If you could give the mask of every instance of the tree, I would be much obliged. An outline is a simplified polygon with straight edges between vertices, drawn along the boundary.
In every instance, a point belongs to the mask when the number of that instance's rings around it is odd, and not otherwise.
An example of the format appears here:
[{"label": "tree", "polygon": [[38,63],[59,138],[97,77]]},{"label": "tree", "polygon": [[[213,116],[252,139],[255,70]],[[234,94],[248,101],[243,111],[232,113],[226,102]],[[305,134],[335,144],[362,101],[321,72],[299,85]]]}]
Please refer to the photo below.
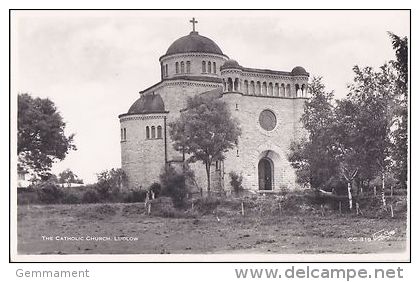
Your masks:
[{"label": "tree", "polygon": [[73,173],[70,169],[67,169],[65,170],[59,174],[59,183],[63,184],[66,183],[70,186],[70,183],[76,183],[83,184],[83,180],[79,179],[77,175]]},{"label": "tree", "polygon": [[241,133],[238,123],[232,116],[226,103],[220,99],[211,97],[206,97],[203,95],[197,95],[187,100],[187,106],[178,119],[169,124],[171,137],[174,142],[174,148],[184,154],[189,155],[187,162],[192,163],[200,161],[205,165],[207,180],[207,191],[210,196],[211,185],[210,181],[210,169],[213,162],[225,159],[224,153],[233,148],[238,143],[238,139]]},{"label": "tree", "polygon": [[406,185],[407,169],[407,95],[408,84],[407,67],[407,38],[401,38],[390,33],[396,53],[397,60],[386,63],[377,71],[370,67],[361,68],[357,65],[353,69],[355,75],[353,82],[349,87],[349,93],[345,98],[331,103],[332,95],[325,93],[323,85],[320,80],[315,78],[310,85],[310,91],[313,96],[305,105],[305,110],[301,120],[308,133],[308,140],[292,143],[289,161],[296,170],[298,181],[309,183],[313,187],[318,188],[328,184],[338,176],[347,184],[347,188],[350,208],[352,207],[352,183],[357,183],[357,196],[364,183],[381,178],[383,191],[385,186],[385,177],[388,173],[391,166],[400,178],[400,182]]},{"label": "tree", "polygon": [[308,133],[307,139],[295,141],[291,143],[288,159],[296,170],[297,182],[304,185],[309,185],[314,188],[319,189],[328,189],[328,185],[332,177],[337,174],[337,163],[334,157],[331,136],[331,126],[334,120],[334,108],[332,102],[333,96],[333,92],[326,92],[321,77],[314,77],[309,85],[309,91],[311,94],[311,98],[305,102],[304,112],[301,118],[304,127]]},{"label": "tree", "polygon": [[393,161],[392,164],[393,170],[396,174],[401,186],[405,188],[407,187],[407,173],[408,167],[407,163],[408,149],[408,41],[407,37],[400,37],[390,32],[389,35],[391,37],[393,49],[395,50],[396,56],[396,60],[391,61],[391,63],[394,67],[397,74],[395,83],[396,105],[394,129],[391,136],[393,144],[391,151]]},{"label": "tree", "polygon": [[52,101],[48,99],[34,98],[27,94],[18,94],[18,142],[17,146],[18,160],[18,166],[24,170],[31,171],[34,176],[41,176],[49,172],[54,161],[57,160],[63,160],[70,150],[77,150],[73,142],[74,134],[65,137],[64,130],[66,125],[57,109]]},{"label": "tree", "polygon": [[98,192],[104,197],[108,196],[109,192],[113,192],[116,193],[120,191],[127,183],[127,178],[125,172],[121,169],[120,168],[116,169],[112,168],[111,170],[105,170],[97,174],[97,180],[98,178],[97,184]]}]

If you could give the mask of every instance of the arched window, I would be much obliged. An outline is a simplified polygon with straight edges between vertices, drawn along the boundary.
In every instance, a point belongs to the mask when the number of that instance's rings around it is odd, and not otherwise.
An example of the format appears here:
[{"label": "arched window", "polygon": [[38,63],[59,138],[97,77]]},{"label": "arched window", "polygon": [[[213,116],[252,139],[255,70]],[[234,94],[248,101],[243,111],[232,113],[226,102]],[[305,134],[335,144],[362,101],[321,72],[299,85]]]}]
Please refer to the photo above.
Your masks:
[{"label": "arched window", "polygon": [[250,93],[251,95],[255,95],[255,85],[254,81],[251,81],[251,85],[250,83],[251,88]]},{"label": "arched window", "polygon": [[156,133],[155,126],[152,126],[151,129],[151,138],[154,139],[156,138]]},{"label": "arched window", "polygon": [[213,62],[213,73],[216,74],[216,62]]},{"label": "arched window", "polygon": [[207,72],[210,73],[211,73],[211,63],[209,60],[208,65],[208,67]]},{"label": "arched window", "polygon": [[290,84],[287,84],[286,89],[286,95],[287,97],[291,97],[291,89]]},{"label": "arched window", "polygon": [[297,84],[295,85],[296,91],[296,96],[294,97],[302,97],[302,91],[299,85]]},{"label": "arched window", "polygon": [[150,139],[150,133],[149,126],[146,126],[146,139]]},{"label": "arched window", "polygon": [[121,137],[120,137],[123,142],[123,129],[121,127]]},{"label": "arched window", "polygon": [[237,78],[235,78],[234,83],[234,91],[239,91],[239,79]]},{"label": "arched window", "polygon": [[266,82],[263,82],[262,87],[262,95],[267,95],[267,86]]},{"label": "arched window", "polygon": [[186,72],[189,73],[191,72],[191,63],[192,62],[188,61],[186,63]]},{"label": "arched window", "polygon": [[282,83],[280,87],[280,96],[284,97],[285,95],[285,85]]},{"label": "arched window", "polygon": [[304,83],[302,86],[302,95],[303,97],[307,97],[307,87]]},{"label": "arched window", "polygon": [[175,65],[176,70],[176,74],[180,73],[179,72],[179,64],[177,61]]},{"label": "arched window", "polygon": [[166,63],[165,68],[165,75],[167,78],[168,74],[168,66]]},{"label": "arched window", "polygon": [[273,84],[270,82],[268,86],[268,94],[269,96],[273,96]]},{"label": "arched window", "polygon": [[258,80],[257,82],[256,85],[257,90],[256,88],[256,95],[261,95],[261,84]]},{"label": "arched window", "polygon": [[202,73],[205,73],[206,71],[206,62],[204,61],[202,61]]},{"label": "arched window", "polygon": [[181,63],[181,73],[185,73],[185,66],[183,60]]},{"label": "arched window", "polygon": [[233,91],[233,83],[232,78],[229,77],[228,79],[227,86],[227,91],[229,92]]},{"label": "arched window", "polygon": [[124,135],[123,133],[124,137],[124,140],[128,140],[127,139],[126,137],[127,137],[126,133],[126,129],[125,127],[123,131]]},{"label": "arched window", "polygon": [[244,93],[248,95],[249,93],[248,85],[248,81],[246,79],[244,82]]},{"label": "arched window", "polygon": [[163,127],[159,126],[157,128],[157,138],[160,139],[162,138],[162,128]]},{"label": "arched window", "polygon": [[279,84],[277,83],[275,83],[274,90],[274,96],[279,96]]}]

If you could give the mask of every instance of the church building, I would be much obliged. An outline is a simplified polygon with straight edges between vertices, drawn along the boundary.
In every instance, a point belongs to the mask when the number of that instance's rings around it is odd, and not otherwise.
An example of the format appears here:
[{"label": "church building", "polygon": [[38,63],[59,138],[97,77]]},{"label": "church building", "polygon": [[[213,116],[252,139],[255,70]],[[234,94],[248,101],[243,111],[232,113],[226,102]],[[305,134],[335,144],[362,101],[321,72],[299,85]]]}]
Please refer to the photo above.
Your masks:
[{"label": "church building", "polygon": [[[196,95],[211,95],[226,102],[233,117],[239,121],[242,133],[236,147],[225,154],[226,160],[212,164],[211,175],[214,190],[219,189],[227,192],[231,191],[229,172],[234,172],[243,177],[242,185],[245,189],[268,192],[297,188],[295,173],[287,159],[291,142],[306,136],[300,120],[305,102],[308,98],[308,83],[309,73],[299,65],[288,71],[281,71],[246,67],[231,58],[212,40],[199,34],[194,28],[197,21],[192,18],[193,30],[189,34],[174,41],[160,58],[161,80],[155,84],[140,92],[140,96],[131,106],[126,113],[119,115],[121,130],[121,152],[122,168],[128,177],[128,187],[132,189],[141,187],[146,188],[155,182],[159,182],[159,176],[165,166],[184,162],[184,156],[174,149],[170,138],[168,124],[178,118],[181,110],[185,109],[187,98]],[[198,162],[190,165],[194,171],[197,184],[205,190],[206,184],[205,166]]]}]

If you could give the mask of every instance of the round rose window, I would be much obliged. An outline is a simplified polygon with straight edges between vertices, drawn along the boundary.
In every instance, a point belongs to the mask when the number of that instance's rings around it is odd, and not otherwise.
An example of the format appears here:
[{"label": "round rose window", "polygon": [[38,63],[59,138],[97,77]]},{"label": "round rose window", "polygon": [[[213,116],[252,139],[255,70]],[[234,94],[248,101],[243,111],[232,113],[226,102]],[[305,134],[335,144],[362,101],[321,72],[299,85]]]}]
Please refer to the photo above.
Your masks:
[{"label": "round rose window", "polygon": [[272,111],[268,110],[265,110],[260,113],[259,120],[260,126],[264,129],[268,131],[272,131],[275,128],[276,124],[276,117],[274,113]]}]

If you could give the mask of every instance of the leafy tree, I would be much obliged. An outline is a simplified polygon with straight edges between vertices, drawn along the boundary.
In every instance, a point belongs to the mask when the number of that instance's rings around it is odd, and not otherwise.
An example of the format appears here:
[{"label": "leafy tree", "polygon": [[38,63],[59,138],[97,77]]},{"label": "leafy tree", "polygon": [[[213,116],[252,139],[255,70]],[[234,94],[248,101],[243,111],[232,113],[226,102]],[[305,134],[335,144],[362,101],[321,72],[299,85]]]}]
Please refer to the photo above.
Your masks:
[{"label": "leafy tree", "polygon": [[116,193],[120,191],[122,187],[126,185],[127,178],[125,172],[121,169],[120,168],[116,169],[112,168],[111,170],[105,170],[96,175],[98,180],[97,185],[97,189],[99,193],[100,193],[102,197],[106,198],[110,192]]},{"label": "leafy tree", "polygon": [[408,149],[408,41],[407,37],[400,37],[390,32],[389,35],[391,37],[393,49],[395,50],[396,56],[396,60],[391,61],[391,63],[394,67],[396,71],[396,76],[395,87],[396,99],[395,97],[396,104],[394,129],[391,136],[393,145],[391,151],[393,162],[392,164],[393,170],[396,174],[401,186],[407,188],[407,171],[408,167],[407,163]]},{"label": "leafy tree", "polygon": [[79,179],[77,175],[73,173],[70,169],[67,169],[65,170],[59,174],[59,183],[63,183],[61,184],[67,183],[69,186],[70,184],[71,183],[76,183],[83,184],[83,180]]},{"label": "leafy tree", "polygon": [[309,185],[317,189],[328,189],[329,180],[337,173],[337,163],[334,156],[334,148],[332,147],[331,132],[331,126],[334,120],[334,108],[332,102],[333,96],[333,92],[326,92],[321,77],[314,77],[309,85],[309,91],[311,94],[311,98],[305,102],[304,111],[301,120],[308,133],[307,139],[300,140],[292,142],[288,158],[292,165],[296,170],[297,178],[297,182],[304,185]]},{"label": "leafy tree", "polygon": [[233,148],[237,144],[241,131],[237,122],[232,116],[226,103],[220,99],[211,97],[206,97],[203,95],[197,95],[188,99],[186,108],[177,120],[169,124],[171,137],[174,142],[174,147],[176,150],[189,155],[188,162],[192,163],[200,161],[205,165],[207,177],[207,190],[209,196],[211,187],[210,178],[210,172],[211,164],[216,161],[220,161],[225,158],[224,153]]},{"label": "leafy tree", "polygon": [[41,176],[47,174],[55,160],[63,160],[68,152],[77,149],[73,143],[74,133],[67,137],[64,133],[65,125],[66,125],[54,104],[50,99],[33,98],[28,94],[18,94],[18,141],[17,139],[18,166],[25,170],[30,171],[35,175]]},{"label": "leafy tree", "polygon": [[308,133],[308,140],[292,143],[289,160],[296,171],[298,179],[301,183],[309,183],[312,187],[319,188],[337,181],[337,175],[347,183],[350,208],[352,204],[352,186],[354,182],[358,183],[357,188],[373,180],[377,181],[379,175],[382,180],[382,190],[385,186],[385,179],[391,165],[400,177],[400,182],[406,184],[407,168],[407,72],[407,38],[401,38],[390,33],[396,53],[397,60],[385,64],[377,71],[370,67],[361,68],[356,65],[353,69],[355,75],[353,83],[349,87],[349,93],[346,98],[331,103],[332,96],[325,93],[323,84],[315,79],[312,83],[310,91],[313,96],[305,105],[305,110],[301,120]]}]

